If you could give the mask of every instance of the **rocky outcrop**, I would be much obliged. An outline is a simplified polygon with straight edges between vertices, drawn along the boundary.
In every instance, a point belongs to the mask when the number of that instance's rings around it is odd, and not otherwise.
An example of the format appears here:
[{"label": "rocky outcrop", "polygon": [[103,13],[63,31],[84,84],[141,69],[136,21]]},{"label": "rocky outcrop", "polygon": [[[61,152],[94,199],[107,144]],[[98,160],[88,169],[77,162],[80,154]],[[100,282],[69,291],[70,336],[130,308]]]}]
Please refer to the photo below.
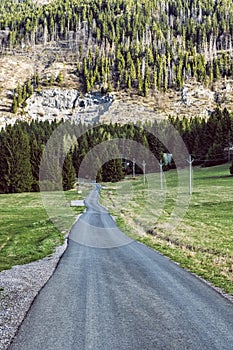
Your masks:
[{"label": "rocky outcrop", "polygon": [[[64,118],[62,119],[77,123],[80,122],[91,124],[96,122],[105,123],[113,122],[111,123],[144,122],[150,120],[166,119],[170,116],[182,118],[183,116],[190,118],[196,116],[208,118],[217,106],[233,111],[233,80],[229,80],[214,83],[211,89],[204,86],[200,83],[191,80],[184,84],[182,90],[169,90],[165,92],[157,91],[152,91],[149,97],[138,96],[137,92],[133,93],[126,92],[114,92],[113,94],[103,95],[99,92],[94,92],[83,95],[76,89],[60,88],[45,88],[40,92],[36,92],[26,101],[28,106],[15,115],[6,112],[0,113],[0,127],[4,127],[7,124],[13,124],[18,120],[30,121],[36,119],[44,121]],[[0,102],[0,107],[6,105],[6,100]]]},{"label": "rocky outcrop", "polygon": [[27,100],[27,106],[25,111],[29,119],[48,120],[60,119],[69,120],[72,122],[83,122],[91,124],[99,121],[100,116],[108,110],[113,101],[113,95],[103,95],[100,93],[88,93],[82,96],[80,92],[74,89],[67,89],[51,88],[49,89],[45,89],[40,92],[37,92]]}]

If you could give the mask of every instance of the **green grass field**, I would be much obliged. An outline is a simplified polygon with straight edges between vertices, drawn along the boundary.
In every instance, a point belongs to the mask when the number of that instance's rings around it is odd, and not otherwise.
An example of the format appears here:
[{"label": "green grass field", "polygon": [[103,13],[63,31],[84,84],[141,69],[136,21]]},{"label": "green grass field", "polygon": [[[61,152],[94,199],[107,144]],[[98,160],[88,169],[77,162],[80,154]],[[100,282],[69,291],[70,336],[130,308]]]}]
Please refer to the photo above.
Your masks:
[{"label": "green grass field", "polygon": [[[134,180],[130,178],[118,183],[104,185],[104,189],[101,192],[101,203],[106,206],[115,217],[122,230],[136,239],[156,249],[197,274],[233,295],[233,198],[232,193],[233,177],[229,176],[229,164],[210,168],[195,168],[193,176],[193,194],[187,211],[183,219],[173,232],[167,225],[171,213],[176,206],[178,180],[175,171],[166,172],[164,182],[165,190],[160,191],[160,182],[158,174],[151,174],[147,176],[147,182],[145,185],[141,176]],[[16,265],[30,262],[44,257],[51,254],[57,245],[61,244],[64,240],[64,234],[68,232],[77,215],[83,208],[67,208],[62,209],[56,219],[59,223],[60,231],[55,227],[43,206],[40,193],[25,193],[21,194],[0,195],[0,271]],[[69,191],[65,193],[68,203],[73,199],[83,198],[89,190],[85,189],[81,196],[75,191]],[[56,193],[50,193],[51,203],[56,203]],[[183,190],[187,200],[187,190],[186,186]]]},{"label": "green grass field", "polygon": [[[141,176],[135,180],[129,179],[116,184],[107,184],[101,194],[101,203],[110,209],[111,213],[117,218],[118,225],[126,232],[134,238],[158,250],[191,271],[197,274],[227,292],[233,294],[233,185],[233,177],[229,176],[229,164],[224,165],[208,168],[195,168],[193,174],[193,193],[187,211],[179,224],[173,232],[169,227],[168,221],[173,209],[177,207],[177,185],[178,181],[176,171],[171,171],[164,173],[164,184],[165,190],[161,191],[158,174],[147,175],[148,183],[144,184]],[[179,205],[182,213],[182,189],[184,196],[184,200],[187,199],[187,186],[183,190],[181,185],[181,201]]]},{"label": "green grass field", "polygon": [[[76,190],[65,192],[67,203],[67,207],[59,212],[59,220],[62,224],[61,230],[55,227],[54,223],[50,220],[46,211],[43,205],[40,193],[27,193],[0,195],[0,209],[1,213],[0,220],[0,271],[10,268],[15,265],[31,262],[49,255],[53,253],[56,247],[64,242],[64,237],[74,222],[77,214],[83,211],[84,207],[79,207],[69,208],[69,204],[72,199],[78,199],[86,195],[85,190],[82,195],[78,195]],[[58,193],[49,193],[50,198],[55,202]]]}]

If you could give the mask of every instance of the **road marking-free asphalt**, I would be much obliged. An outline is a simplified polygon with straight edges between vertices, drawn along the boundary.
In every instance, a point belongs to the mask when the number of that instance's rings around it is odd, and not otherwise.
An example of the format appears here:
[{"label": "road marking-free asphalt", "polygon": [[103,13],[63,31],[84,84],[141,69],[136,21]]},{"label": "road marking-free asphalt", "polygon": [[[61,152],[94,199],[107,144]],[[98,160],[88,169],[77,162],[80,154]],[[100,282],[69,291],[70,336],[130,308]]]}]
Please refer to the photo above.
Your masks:
[{"label": "road marking-free asphalt", "polygon": [[165,350],[233,350],[233,304],[200,280],[160,254],[130,239],[119,230],[105,208],[98,205],[98,185],[86,199],[87,210],[75,224],[71,230],[68,247],[52,277],[37,296],[9,350]]}]

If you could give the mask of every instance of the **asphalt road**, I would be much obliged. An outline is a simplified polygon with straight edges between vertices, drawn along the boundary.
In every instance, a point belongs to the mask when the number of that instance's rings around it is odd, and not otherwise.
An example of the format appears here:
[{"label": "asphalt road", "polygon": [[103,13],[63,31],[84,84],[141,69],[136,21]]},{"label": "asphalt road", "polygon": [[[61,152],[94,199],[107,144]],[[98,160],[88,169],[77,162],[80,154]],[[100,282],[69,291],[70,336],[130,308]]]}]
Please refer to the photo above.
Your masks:
[{"label": "asphalt road", "polygon": [[105,209],[97,204],[98,189],[94,189],[87,200],[88,210],[74,226],[71,232],[68,249],[63,256],[54,274],[35,300],[13,343],[9,349],[14,350],[121,350],[182,350],[186,349],[199,350],[233,350],[233,304],[221,296],[213,289],[166,258],[141,244],[132,241],[117,229],[114,222]]}]

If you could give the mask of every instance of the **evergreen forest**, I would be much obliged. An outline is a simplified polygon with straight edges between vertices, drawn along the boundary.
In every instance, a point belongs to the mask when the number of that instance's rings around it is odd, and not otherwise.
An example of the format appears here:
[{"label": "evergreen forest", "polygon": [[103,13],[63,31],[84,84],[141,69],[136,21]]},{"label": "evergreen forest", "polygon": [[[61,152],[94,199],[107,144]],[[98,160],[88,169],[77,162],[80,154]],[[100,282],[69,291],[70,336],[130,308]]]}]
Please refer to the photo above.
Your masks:
[{"label": "evergreen forest", "polygon": [[[133,91],[142,96],[149,96],[151,91],[166,91],[170,89],[181,91],[184,83],[189,80],[195,80],[211,88],[214,83],[220,79],[233,79],[233,8],[231,0],[72,0],[55,0],[39,5],[30,0],[0,0],[0,55],[4,56],[47,49],[56,49],[75,64],[74,73],[79,82],[78,88],[85,93],[100,88],[103,93],[113,91]],[[173,145],[170,150],[147,129],[156,130],[160,133],[169,134],[169,128],[172,124],[181,135],[189,152],[195,160],[194,164],[207,166],[221,163],[230,159],[229,149],[233,141],[233,114],[226,109],[217,108],[208,119],[197,117],[183,119],[170,117],[159,125],[155,122],[146,126],[129,124],[123,125],[104,125],[85,130],[85,126],[81,124],[77,127],[82,131],[82,136],[77,138],[75,146],[71,147],[63,163],[63,156],[58,151],[58,163],[62,170],[64,190],[71,189],[79,172],[80,164],[90,150],[96,145],[112,139],[123,138],[137,141],[149,149],[160,161],[164,152],[173,153]],[[40,163],[46,144],[53,132],[64,121],[51,123],[34,120],[29,124],[25,122],[18,122],[13,126],[8,126],[0,131],[0,193],[10,193],[28,191],[39,191],[39,175]],[[108,181],[118,181],[127,173],[132,173],[132,162],[125,159],[122,150],[116,148],[115,152],[119,157],[100,165],[97,180]],[[18,107],[24,107],[28,97],[41,88],[42,78],[35,71],[35,76],[28,77],[27,81],[19,83],[12,95],[12,103],[11,112],[16,114]],[[50,76],[45,84],[61,84],[63,77],[61,73],[56,77]],[[135,171],[141,172],[140,164]],[[175,165],[164,166],[164,170]],[[47,182],[46,173],[43,180]],[[98,164],[98,153],[96,159]]]},{"label": "evergreen forest", "polygon": [[[160,123],[155,122],[145,125],[127,124],[123,125],[117,124],[106,124],[89,127],[81,124],[75,126],[63,121],[50,123],[46,121],[32,121],[30,124],[20,121],[12,126],[8,126],[0,131],[0,150],[1,154],[0,163],[0,193],[11,193],[29,191],[39,191],[39,178],[40,166],[43,152],[50,137],[59,126],[66,124],[67,135],[58,135],[59,141],[55,141],[53,148],[56,153],[55,159],[62,170],[63,190],[72,189],[79,172],[80,166],[90,150],[105,141],[120,139],[136,141],[150,150],[158,160],[163,159],[163,154],[176,152],[175,143],[176,134],[172,131],[176,129],[183,139],[189,153],[194,159],[194,163],[203,166],[209,166],[223,163],[229,161],[229,153],[225,150],[233,138],[233,115],[226,110],[217,109],[207,120],[197,117],[190,119],[171,118]],[[116,146],[114,150],[115,157],[103,164],[99,161],[100,155],[97,151],[93,163],[100,164],[96,178],[91,178],[91,174],[87,174],[89,180],[106,181],[119,181],[127,174],[132,174],[132,157],[129,149],[127,153],[127,159],[122,150]],[[167,135],[171,145],[164,145],[156,135]],[[71,147],[69,141],[69,131],[72,136],[74,131],[77,135]],[[136,158],[136,173],[142,173],[141,165]],[[46,184],[46,181],[53,181],[43,173],[40,180]],[[172,163],[164,166],[164,171],[177,165]],[[104,149],[106,161],[108,159],[108,146]],[[56,173],[54,179],[54,191],[56,188]],[[147,172],[151,169],[148,163]],[[50,166],[53,167],[52,160]]]},{"label": "evergreen forest", "polygon": [[232,48],[233,36],[233,9],[231,0],[92,0],[55,0],[40,6],[29,0],[0,0],[0,54],[6,54],[16,50],[33,50],[37,47],[49,47],[56,46],[63,50],[69,50],[71,59],[76,63],[76,74],[84,91],[91,91],[97,84],[106,90],[120,90],[124,89],[137,91],[141,95],[147,96],[150,90],[181,89],[185,81],[192,78],[210,87],[217,80],[221,78],[232,78],[233,72]]}]

